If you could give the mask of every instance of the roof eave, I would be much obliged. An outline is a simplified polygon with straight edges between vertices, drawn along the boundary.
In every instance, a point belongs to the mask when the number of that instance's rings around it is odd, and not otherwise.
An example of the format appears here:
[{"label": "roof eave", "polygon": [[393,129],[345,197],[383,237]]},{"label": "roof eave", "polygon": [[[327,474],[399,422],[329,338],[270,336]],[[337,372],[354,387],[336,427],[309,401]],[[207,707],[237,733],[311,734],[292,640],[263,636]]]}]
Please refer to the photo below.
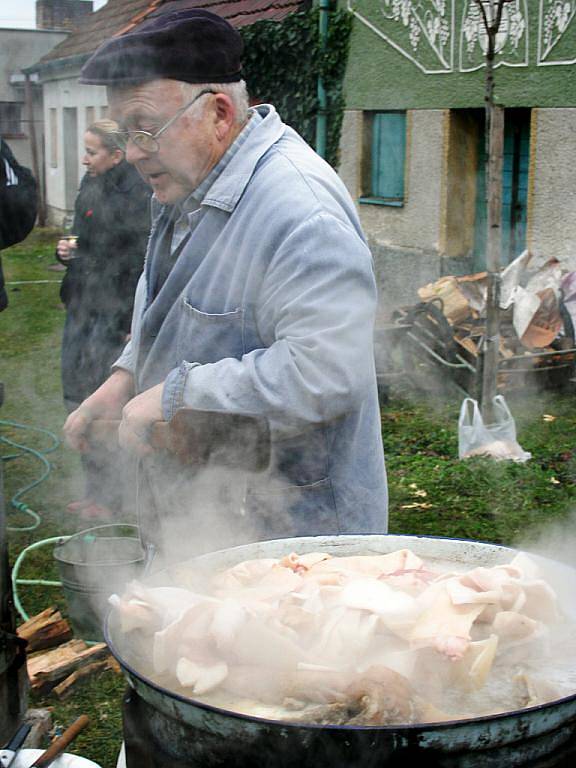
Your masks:
[{"label": "roof eave", "polygon": [[92,52],[49,60],[45,62],[38,62],[21,70],[25,74],[29,74],[38,73],[40,78],[43,80],[48,76],[59,73],[67,69],[80,69],[92,54]]}]

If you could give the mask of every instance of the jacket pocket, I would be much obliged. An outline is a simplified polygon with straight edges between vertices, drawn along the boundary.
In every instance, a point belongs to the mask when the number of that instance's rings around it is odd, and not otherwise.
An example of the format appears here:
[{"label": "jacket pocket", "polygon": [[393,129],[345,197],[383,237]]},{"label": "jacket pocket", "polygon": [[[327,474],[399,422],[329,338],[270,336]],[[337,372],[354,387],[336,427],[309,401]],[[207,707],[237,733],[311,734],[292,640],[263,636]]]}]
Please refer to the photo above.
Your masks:
[{"label": "jacket pocket", "polygon": [[241,307],[229,312],[215,314],[203,312],[192,305],[187,299],[183,298],[181,302],[181,307],[176,338],[177,353],[179,361],[196,362],[202,364],[214,363],[224,358],[233,358],[240,359],[245,352],[244,339],[244,311]]}]

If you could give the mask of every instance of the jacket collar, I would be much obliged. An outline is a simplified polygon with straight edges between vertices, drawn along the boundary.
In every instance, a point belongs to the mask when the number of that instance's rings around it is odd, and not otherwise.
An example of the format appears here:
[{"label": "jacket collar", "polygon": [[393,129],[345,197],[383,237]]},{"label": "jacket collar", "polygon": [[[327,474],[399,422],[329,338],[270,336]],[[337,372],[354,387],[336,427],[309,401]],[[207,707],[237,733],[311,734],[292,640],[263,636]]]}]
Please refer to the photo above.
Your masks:
[{"label": "jacket collar", "polygon": [[251,178],[260,159],[282,136],[286,128],[275,109],[272,105],[264,104],[253,108],[263,118],[250,135],[240,150],[234,156],[206,193],[203,200],[203,204],[219,208],[231,212],[236,206]]}]

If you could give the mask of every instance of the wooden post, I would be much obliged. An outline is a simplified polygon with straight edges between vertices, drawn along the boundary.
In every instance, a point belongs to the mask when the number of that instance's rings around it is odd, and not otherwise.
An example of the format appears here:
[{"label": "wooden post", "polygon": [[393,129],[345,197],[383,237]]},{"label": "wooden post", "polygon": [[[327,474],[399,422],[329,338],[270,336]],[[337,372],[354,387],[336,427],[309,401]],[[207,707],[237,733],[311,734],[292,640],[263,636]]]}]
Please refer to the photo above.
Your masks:
[{"label": "wooden post", "polygon": [[38,195],[38,224],[43,228],[46,224],[46,215],[43,190],[43,184],[38,161],[38,153],[33,104],[33,97],[30,77],[27,73],[25,76],[25,95],[27,107],[29,133],[32,161],[32,171],[37,183]]}]

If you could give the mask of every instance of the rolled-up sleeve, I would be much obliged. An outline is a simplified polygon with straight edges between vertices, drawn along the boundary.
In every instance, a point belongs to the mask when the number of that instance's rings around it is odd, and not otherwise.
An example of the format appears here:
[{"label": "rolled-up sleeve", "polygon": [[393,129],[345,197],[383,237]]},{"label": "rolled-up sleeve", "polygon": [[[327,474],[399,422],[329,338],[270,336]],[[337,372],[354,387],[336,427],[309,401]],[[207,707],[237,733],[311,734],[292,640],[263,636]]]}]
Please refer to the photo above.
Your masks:
[{"label": "rolled-up sleeve", "polygon": [[258,331],[267,346],[249,352],[240,359],[226,358],[207,365],[183,365],[171,372],[166,380],[165,414],[168,419],[177,407],[185,406],[200,409],[268,416],[276,429],[292,431],[339,418],[359,408],[373,384],[374,369],[373,348],[373,325],[377,297],[370,250],[353,226],[330,214],[319,212],[297,226],[276,249],[266,271],[255,312]]},{"label": "rolled-up sleeve", "polygon": [[121,369],[126,370],[131,373],[134,374],[133,355],[133,348],[132,341],[129,340],[123,350],[119,358],[116,360],[112,366],[112,370]]}]

